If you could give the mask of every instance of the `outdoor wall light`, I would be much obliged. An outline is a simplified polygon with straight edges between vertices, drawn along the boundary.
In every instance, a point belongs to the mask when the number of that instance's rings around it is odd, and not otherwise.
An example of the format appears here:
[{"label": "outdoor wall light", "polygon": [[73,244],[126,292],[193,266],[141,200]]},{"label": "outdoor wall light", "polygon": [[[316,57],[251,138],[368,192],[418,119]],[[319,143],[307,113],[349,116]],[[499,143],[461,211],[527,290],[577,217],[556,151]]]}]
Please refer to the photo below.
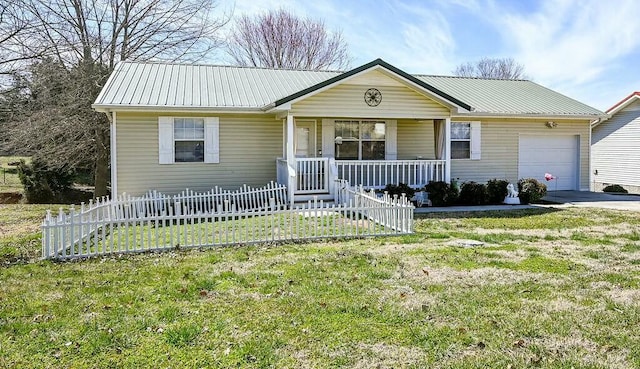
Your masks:
[{"label": "outdoor wall light", "polygon": [[553,128],[557,127],[557,123],[553,121],[549,121],[544,124],[549,128]]}]

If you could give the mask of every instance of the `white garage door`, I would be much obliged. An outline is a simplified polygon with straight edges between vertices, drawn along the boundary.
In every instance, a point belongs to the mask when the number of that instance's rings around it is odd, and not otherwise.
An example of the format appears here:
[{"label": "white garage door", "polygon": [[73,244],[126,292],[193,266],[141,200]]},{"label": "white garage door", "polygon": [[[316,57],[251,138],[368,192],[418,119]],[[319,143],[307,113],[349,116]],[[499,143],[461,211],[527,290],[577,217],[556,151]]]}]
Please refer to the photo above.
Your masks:
[{"label": "white garage door", "polygon": [[[548,185],[548,190],[578,190],[579,136],[520,136],[519,149],[519,178],[534,178]],[[546,173],[550,173],[558,179],[546,182],[544,177]]]}]

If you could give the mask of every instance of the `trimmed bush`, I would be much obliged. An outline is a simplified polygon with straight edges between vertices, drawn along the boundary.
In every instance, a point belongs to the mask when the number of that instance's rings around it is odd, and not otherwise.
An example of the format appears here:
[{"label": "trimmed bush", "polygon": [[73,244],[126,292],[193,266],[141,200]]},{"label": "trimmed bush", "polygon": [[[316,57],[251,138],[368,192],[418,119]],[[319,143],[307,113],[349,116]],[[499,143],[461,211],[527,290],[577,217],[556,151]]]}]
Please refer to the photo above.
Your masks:
[{"label": "trimmed bush", "polygon": [[542,198],[546,195],[547,190],[547,186],[533,178],[528,178],[524,179],[520,179],[518,182],[519,199],[522,204],[526,204],[538,202]]},{"label": "trimmed bush", "polygon": [[629,192],[620,185],[614,184],[613,184],[605,187],[604,188],[602,191],[604,192],[615,193],[627,193]]},{"label": "trimmed bush", "polygon": [[469,181],[471,182],[463,182],[460,188],[459,203],[463,205],[482,205],[488,202],[487,188],[485,184]]},{"label": "trimmed bush", "polygon": [[40,159],[33,159],[31,164],[27,164],[22,160],[18,166],[18,176],[24,188],[24,194],[28,203],[58,203],[63,201],[64,193],[71,187],[73,175],[69,171],[49,169]]},{"label": "trimmed bush", "polygon": [[457,187],[445,182],[441,181],[436,182],[432,181],[425,186],[425,191],[429,192],[429,198],[432,202],[432,206],[446,206],[453,205],[457,202],[458,196],[458,191]]},{"label": "trimmed bush", "polygon": [[487,182],[487,190],[488,202],[491,204],[503,204],[504,200],[508,193],[507,188],[509,183],[507,180],[499,179],[492,179]]},{"label": "trimmed bush", "polygon": [[399,198],[403,193],[409,199],[413,197],[415,193],[415,190],[404,183],[399,183],[398,185],[392,184],[387,184],[384,189],[384,191],[390,193],[388,194],[392,196],[397,195]]}]

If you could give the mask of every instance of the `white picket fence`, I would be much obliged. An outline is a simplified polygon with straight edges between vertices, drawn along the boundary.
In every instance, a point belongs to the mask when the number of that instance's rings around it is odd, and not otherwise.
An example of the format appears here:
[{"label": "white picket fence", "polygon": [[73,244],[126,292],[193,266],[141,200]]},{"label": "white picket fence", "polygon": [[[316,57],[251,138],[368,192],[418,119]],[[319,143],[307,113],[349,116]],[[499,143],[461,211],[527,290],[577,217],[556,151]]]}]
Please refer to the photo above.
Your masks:
[{"label": "white picket fence", "polygon": [[173,196],[151,193],[143,197],[121,196],[114,200],[102,199],[76,210],[72,207],[68,213],[61,211],[55,216],[48,212],[42,226],[43,259],[66,259],[125,253],[168,250],[182,248],[191,248],[333,238],[392,235],[413,233],[413,205],[405,198],[392,198],[386,194],[381,197],[372,192],[366,192],[361,188],[352,188],[341,181],[335,205],[319,201],[311,201],[301,207],[289,208],[281,186],[271,185],[266,188],[252,190],[246,187],[234,192],[215,190],[204,193],[196,193],[189,191]]}]

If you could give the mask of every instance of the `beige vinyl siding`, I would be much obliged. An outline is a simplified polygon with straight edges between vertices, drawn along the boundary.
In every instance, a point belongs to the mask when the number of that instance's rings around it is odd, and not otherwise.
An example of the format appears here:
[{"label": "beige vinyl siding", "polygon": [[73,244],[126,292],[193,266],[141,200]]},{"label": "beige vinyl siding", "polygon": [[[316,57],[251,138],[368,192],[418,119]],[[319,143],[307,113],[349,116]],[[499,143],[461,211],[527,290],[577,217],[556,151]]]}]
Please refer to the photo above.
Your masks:
[{"label": "beige vinyl siding", "polygon": [[425,160],[431,160],[435,159],[435,147],[433,121],[431,120],[424,121],[408,120],[398,120],[397,137],[397,150],[398,154],[397,158],[400,160],[415,159],[420,156]]},{"label": "beige vinyl siding", "polygon": [[[372,118],[382,119],[386,118],[393,119],[408,118],[427,119],[447,117],[450,109],[404,86],[380,86],[342,84],[305,99],[292,105],[292,113],[297,116],[312,117],[322,116],[329,117]],[[364,96],[365,91],[373,86],[382,93],[382,102],[376,107],[369,106],[365,103]]]},{"label": "beige vinyl siding", "polygon": [[596,169],[599,173],[593,177],[594,182],[602,184],[618,184],[624,186],[640,187],[640,103],[635,103],[615,115],[610,119],[594,127],[592,134],[592,168],[595,173]]},{"label": "beige vinyl siding", "polygon": [[374,70],[353,77],[343,82],[343,84],[347,84],[354,85],[375,87],[382,86],[391,86],[400,87],[405,86],[405,82],[401,82],[396,79],[395,75],[383,72],[379,70]]},{"label": "beige vinyl siding", "polygon": [[[590,126],[588,121],[576,121],[558,120],[556,128],[551,129],[545,126],[547,120],[487,119],[469,118],[468,121],[481,120],[481,160],[464,159],[452,160],[451,169],[451,178],[463,181],[471,181],[484,182],[493,178],[506,179],[515,183],[519,178],[518,170],[519,140],[520,135],[545,136],[555,136],[578,135],[580,140],[579,145],[580,156],[579,165],[579,184],[581,190],[589,190],[589,136]],[[457,118],[453,121],[467,121]]]},{"label": "beige vinyl siding", "polygon": [[[276,168],[275,159],[282,156],[282,121],[266,115],[258,117],[251,115],[239,115],[231,116],[219,115],[220,121],[219,134],[220,164],[192,163],[158,164],[158,114],[149,114],[117,113],[117,162],[118,192],[138,195],[150,190],[157,190],[169,194],[176,193],[186,188],[202,191],[217,186],[229,189],[235,189],[242,185],[261,186],[276,179]],[[166,114],[161,115],[180,116],[208,116],[191,114]]]}]

